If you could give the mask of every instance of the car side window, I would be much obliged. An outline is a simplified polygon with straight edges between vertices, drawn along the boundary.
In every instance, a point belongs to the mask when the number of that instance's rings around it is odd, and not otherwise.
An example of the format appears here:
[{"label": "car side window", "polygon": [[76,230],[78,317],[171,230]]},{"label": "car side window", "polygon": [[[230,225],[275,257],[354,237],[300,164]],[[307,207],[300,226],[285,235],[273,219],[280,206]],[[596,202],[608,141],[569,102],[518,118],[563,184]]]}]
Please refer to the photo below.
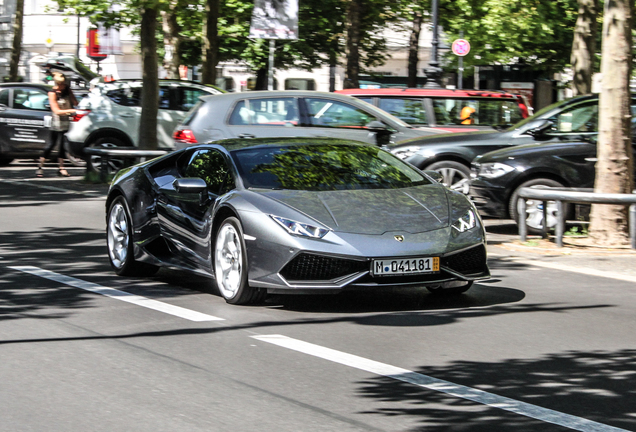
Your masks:
[{"label": "car side window", "polygon": [[553,123],[552,131],[559,133],[586,132],[598,132],[598,102],[594,101],[575,106],[553,116],[550,119]]},{"label": "car side window", "polygon": [[105,93],[105,94],[110,100],[119,105],[126,106],[140,106],[141,102],[141,88],[121,88],[119,89],[111,90]]},{"label": "car side window", "polygon": [[379,108],[390,113],[391,114],[412,125],[416,124],[420,125],[428,123],[426,112],[422,99],[383,98],[381,98],[379,104]]},{"label": "car side window", "polygon": [[281,97],[283,98],[264,98],[243,100],[236,104],[230,116],[229,125],[247,125],[270,126],[287,126],[291,127],[299,125],[299,113],[297,99],[293,98]]},{"label": "car side window", "polygon": [[235,188],[235,185],[229,170],[228,164],[223,156],[219,151],[211,149],[207,149],[198,151],[192,156],[184,173],[184,177],[197,177],[203,179],[206,183],[210,192],[217,195],[223,194]]},{"label": "car side window", "polygon": [[178,90],[178,99],[176,109],[182,111],[188,111],[195,106],[201,96],[209,95],[210,94],[202,90],[195,88],[184,87],[180,87]]},{"label": "car side window", "polygon": [[321,98],[305,98],[310,124],[313,126],[342,128],[364,128],[370,122],[377,119],[374,116],[361,109],[343,102],[336,100]]},{"label": "car side window", "polygon": [[171,108],[170,97],[170,88],[166,87],[160,87],[159,90],[159,109],[169,109]]},{"label": "car side window", "polygon": [[13,108],[18,109],[23,109],[44,111],[49,110],[48,103],[48,93],[34,89],[25,89],[15,88],[13,92]]},{"label": "car side window", "polygon": [[5,89],[1,91],[0,92],[0,105],[8,106],[9,104],[9,89]]}]

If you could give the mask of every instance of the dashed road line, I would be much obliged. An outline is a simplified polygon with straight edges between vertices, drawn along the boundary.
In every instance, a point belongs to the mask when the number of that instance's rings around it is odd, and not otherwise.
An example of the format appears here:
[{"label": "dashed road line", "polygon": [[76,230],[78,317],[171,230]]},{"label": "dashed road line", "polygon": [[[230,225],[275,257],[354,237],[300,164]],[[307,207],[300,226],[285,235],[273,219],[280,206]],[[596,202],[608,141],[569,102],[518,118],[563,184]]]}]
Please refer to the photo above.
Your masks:
[{"label": "dashed road line", "polygon": [[626,430],[519,401],[480,390],[439,379],[405,369],[378,362],[354,355],[280,335],[250,336],[255,339],[350,367],[443,393],[538,420],[579,431],[592,432],[627,432]]},{"label": "dashed road line", "polygon": [[166,303],[144,297],[82,280],[32,266],[10,266],[9,268],[40,277],[66,285],[81,289],[140,306],[196,322],[213,321],[220,321],[224,319]]}]

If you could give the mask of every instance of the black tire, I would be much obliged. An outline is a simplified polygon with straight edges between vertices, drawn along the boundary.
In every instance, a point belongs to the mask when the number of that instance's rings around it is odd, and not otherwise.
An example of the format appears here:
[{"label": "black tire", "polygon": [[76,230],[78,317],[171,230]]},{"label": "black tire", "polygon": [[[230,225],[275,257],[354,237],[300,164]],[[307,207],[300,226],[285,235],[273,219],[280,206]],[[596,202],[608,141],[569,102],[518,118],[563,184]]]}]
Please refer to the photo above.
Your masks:
[{"label": "black tire", "polygon": [[[510,216],[518,225],[519,217],[518,207],[519,195],[519,190],[524,187],[536,187],[540,186],[557,187],[563,187],[564,185],[557,181],[551,179],[541,178],[537,178],[525,182],[518,186],[512,194],[508,207]],[[541,234],[543,231],[542,227],[543,221],[543,205],[541,201],[533,200],[526,200],[526,211],[527,213],[526,222],[528,233],[535,234]],[[556,215],[556,201],[548,201],[548,232],[556,227],[557,220]],[[570,211],[571,205],[564,204],[564,211],[567,216]]]},{"label": "black tire", "polygon": [[251,288],[248,283],[248,267],[247,254],[242,227],[239,220],[234,217],[229,217],[222,221],[216,233],[212,247],[212,261],[216,285],[220,294],[229,304],[242,305],[253,303],[262,300],[264,296],[264,291]]},{"label": "black tire", "polygon": [[134,257],[134,250],[132,238],[132,221],[126,201],[121,195],[114,199],[109,208],[107,216],[107,245],[110,264],[117,274],[123,276],[150,276],[156,273],[160,267],[150,264],[136,261]]},{"label": "black tire", "polygon": [[427,287],[430,293],[435,295],[442,296],[454,296],[462,294],[469,290],[473,284],[472,280],[465,285],[457,287],[449,288],[437,288]]},{"label": "black tire", "polygon": [[6,158],[2,157],[1,159],[0,157],[0,166],[7,166],[15,159],[13,158]]},{"label": "black tire", "polygon": [[[126,147],[125,143],[120,139],[112,137],[104,137],[98,139],[89,145],[89,147],[97,148],[114,149],[120,147]],[[100,172],[101,170],[101,157],[94,155],[87,155],[85,159],[89,171]],[[125,161],[122,159],[110,158],[107,169],[107,174],[113,174],[125,167]]]},{"label": "black tire", "polygon": [[471,172],[469,167],[459,162],[453,161],[438,161],[424,168],[426,169],[435,171],[439,173],[443,176],[442,182],[445,186],[463,193],[463,194],[467,195],[470,187],[470,176]]}]

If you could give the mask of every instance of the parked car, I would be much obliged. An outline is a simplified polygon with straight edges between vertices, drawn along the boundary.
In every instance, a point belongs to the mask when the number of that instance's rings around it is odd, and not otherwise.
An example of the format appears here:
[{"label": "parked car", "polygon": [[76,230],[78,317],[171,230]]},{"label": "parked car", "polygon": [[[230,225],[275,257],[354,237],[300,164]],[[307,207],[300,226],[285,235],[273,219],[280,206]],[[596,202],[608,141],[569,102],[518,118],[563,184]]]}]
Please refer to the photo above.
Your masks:
[{"label": "parked car", "polygon": [[[502,218],[511,218],[518,222],[519,194],[520,188],[541,186],[558,187],[590,188],[594,187],[595,165],[597,158],[596,136],[582,140],[551,142],[539,144],[531,144],[500,149],[477,157],[472,164],[473,177],[470,183],[470,195],[481,215]],[[543,202],[535,200],[526,200],[526,223],[530,231],[540,232],[543,226]],[[547,208],[547,226],[552,229],[556,224],[556,202],[549,202]],[[572,209],[569,205],[565,210],[572,215]]]},{"label": "parked car", "polygon": [[[403,141],[392,147],[391,151],[399,157],[420,168],[438,171],[444,176],[443,184],[468,194],[470,177],[470,164],[476,156],[501,148],[526,144],[551,142],[556,143],[567,140],[597,136],[598,95],[589,95],[558,102],[544,108],[532,116],[507,129],[458,134],[449,134]],[[632,106],[636,109],[636,98]]]},{"label": "parked car", "polygon": [[0,87],[0,165],[8,165],[14,158],[33,158],[40,157],[46,145],[49,133],[48,126],[51,120],[51,114],[48,96],[48,91],[52,88],[46,84],[30,83],[2,83]]},{"label": "parked car", "polygon": [[175,148],[182,148],[190,145],[230,138],[282,137],[330,137],[357,140],[379,145],[383,145],[409,138],[440,133],[435,129],[414,127],[366,102],[344,95],[312,91],[256,91],[244,93],[230,93],[213,97],[204,97],[192,110],[186,119],[174,131]]},{"label": "parked car", "polygon": [[[138,142],[142,80],[119,80],[114,82],[97,84],[79,103],[79,110],[72,120],[70,129],[67,135],[71,154],[82,157],[84,147],[137,147]],[[174,150],[172,131],[185,117],[201,96],[220,94],[224,92],[215,87],[187,81],[173,80],[160,80],[159,99],[159,109],[157,127],[158,149]],[[89,160],[95,168],[99,165],[99,158],[94,156]]]},{"label": "parked car", "polygon": [[465,195],[449,190],[430,177],[375,145],[339,139],[262,138],[221,140],[213,144],[192,146],[118,172],[112,183],[107,198],[107,243],[110,263],[118,275],[150,275],[162,266],[198,272],[214,278],[220,293],[228,303],[243,304],[258,301],[270,292],[303,293],[333,293],[353,288],[368,289],[392,286],[424,286],[434,292],[458,294],[469,289],[473,281],[489,277],[486,256],[484,229],[474,207]]},{"label": "parked car", "polygon": [[494,126],[500,127],[513,125],[529,115],[526,102],[522,97],[501,91],[474,90],[433,89],[411,88],[394,88],[341,89],[337,93],[350,95],[368,102],[414,126],[426,126],[436,128],[448,132],[467,132],[486,129],[490,130]]}]

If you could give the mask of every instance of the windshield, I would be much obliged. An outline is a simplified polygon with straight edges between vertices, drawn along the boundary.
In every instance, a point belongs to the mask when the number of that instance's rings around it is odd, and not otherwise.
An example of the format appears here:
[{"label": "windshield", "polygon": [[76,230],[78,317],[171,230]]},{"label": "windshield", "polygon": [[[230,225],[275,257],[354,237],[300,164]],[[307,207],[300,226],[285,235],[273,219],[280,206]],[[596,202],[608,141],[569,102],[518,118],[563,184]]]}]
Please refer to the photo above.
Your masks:
[{"label": "windshield", "polygon": [[325,191],[366,189],[394,189],[432,183],[420,172],[384,150],[374,147],[358,145],[320,144],[318,145],[283,146],[262,146],[233,151],[231,154],[246,187],[256,188]]}]

